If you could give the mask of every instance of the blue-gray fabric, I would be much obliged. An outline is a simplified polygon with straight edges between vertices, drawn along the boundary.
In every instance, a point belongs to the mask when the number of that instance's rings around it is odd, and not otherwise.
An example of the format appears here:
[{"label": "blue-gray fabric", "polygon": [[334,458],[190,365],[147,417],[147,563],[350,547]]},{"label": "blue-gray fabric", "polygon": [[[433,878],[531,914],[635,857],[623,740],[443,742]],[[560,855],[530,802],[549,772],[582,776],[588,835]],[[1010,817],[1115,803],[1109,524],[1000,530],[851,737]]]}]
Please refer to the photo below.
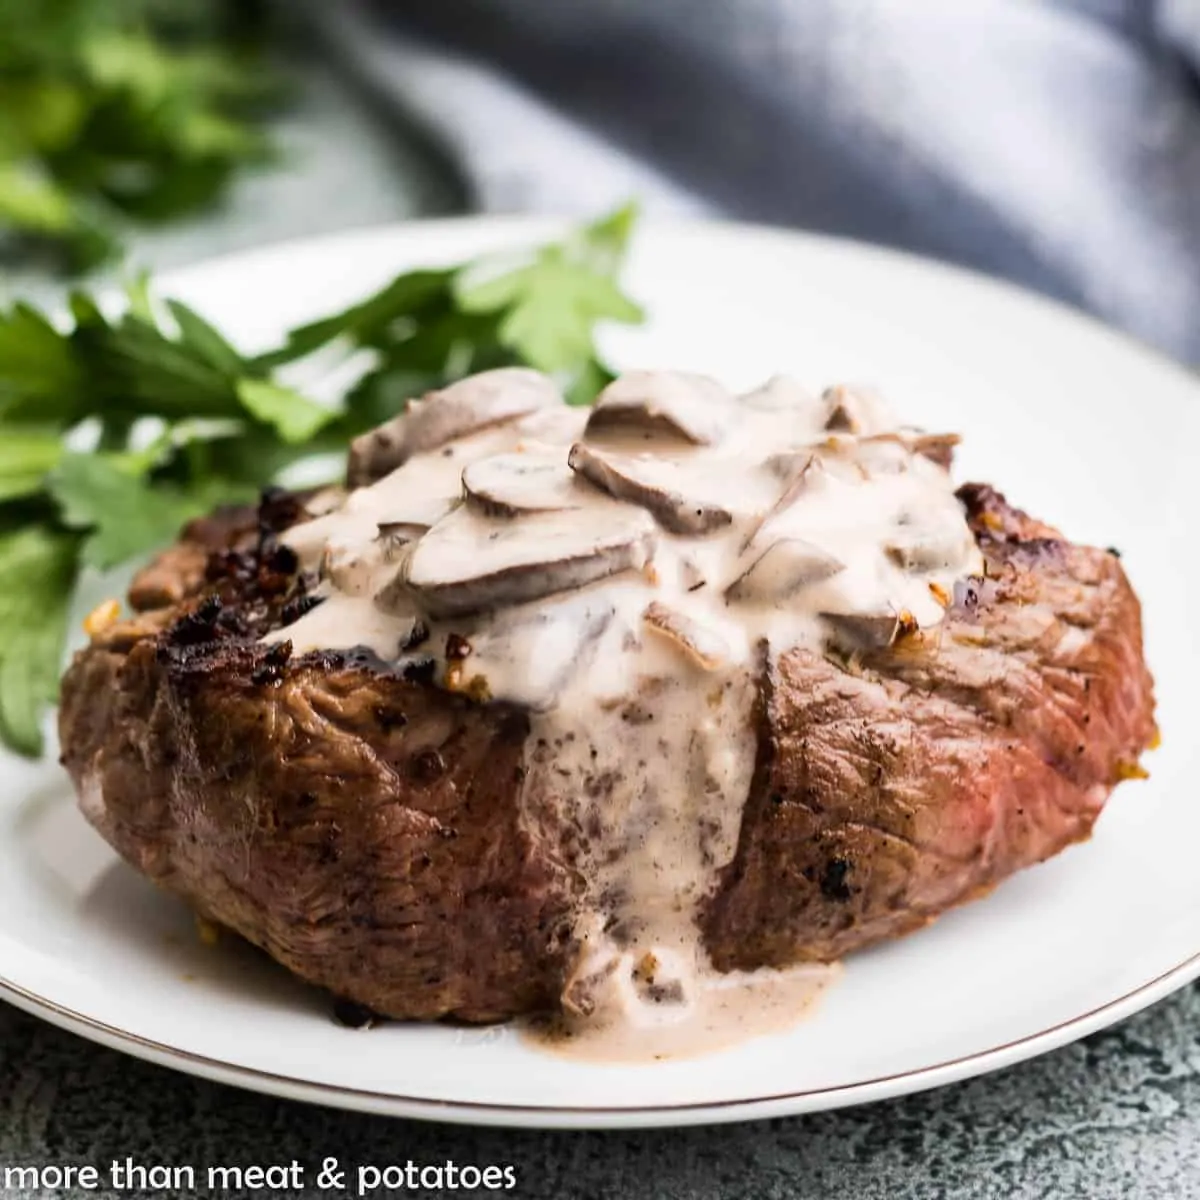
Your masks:
[{"label": "blue-gray fabric", "polygon": [[723,215],[842,234],[908,248],[996,273],[1079,305],[1186,360],[1200,361],[1200,0],[346,0],[340,5],[311,0],[329,41],[372,86],[441,142],[482,210],[588,212],[636,191],[650,212]]}]

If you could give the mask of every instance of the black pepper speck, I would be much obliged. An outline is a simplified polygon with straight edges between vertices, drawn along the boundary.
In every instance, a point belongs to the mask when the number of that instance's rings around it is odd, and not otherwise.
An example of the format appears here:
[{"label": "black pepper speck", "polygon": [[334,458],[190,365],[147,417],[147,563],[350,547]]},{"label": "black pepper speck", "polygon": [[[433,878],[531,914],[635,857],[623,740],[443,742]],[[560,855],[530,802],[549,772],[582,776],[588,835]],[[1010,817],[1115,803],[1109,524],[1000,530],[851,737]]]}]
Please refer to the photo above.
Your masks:
[{"label": "black pepper speck", "polygon": [[828,899],[839,901],[847,901],[851,899],[852,893],[846,880],[852,866],[846,859],[834,858],[829,860],[822,875],[819,886],[822,893]]}]

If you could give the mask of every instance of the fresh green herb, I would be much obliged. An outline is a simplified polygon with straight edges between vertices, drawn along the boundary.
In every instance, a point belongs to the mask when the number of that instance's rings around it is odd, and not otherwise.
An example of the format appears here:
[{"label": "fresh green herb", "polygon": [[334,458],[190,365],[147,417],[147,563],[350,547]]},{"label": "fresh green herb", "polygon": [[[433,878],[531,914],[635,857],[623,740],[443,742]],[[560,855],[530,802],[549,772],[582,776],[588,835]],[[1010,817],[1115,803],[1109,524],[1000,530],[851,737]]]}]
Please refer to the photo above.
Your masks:
[{"label": "fresh green herb", "polygon": [[329,423],[337,415],[330,410],[308,399],[295,390],[269,380],[244,378],[239,380],[236,387],[238,399],[247,412],[257,419],[271,426],[280,440],[289,445],[308,443],[321,427]]},{"label": "fresh green herb", "polygon": [[49,247],[72,269],[87,269],[114,253],[120,226],[129,219],[162,220],[193,212],[216,200],[239,167],[267,160],[271,151],[257,120],[279,94],[278,84],[263,67],[252,37],[261,20],[261,5],[239,0],[0,0],[0,236]]},{"label": "fresh green herb", "polygon": [[[203,317],[176,300],[157,307],[143,278],[131,284],[123,314],[115,317],[82,291],[70,299],[71,324],[61,328],[25,304],[0,315],[0,742],[26,755],[42,753],[41,719],[55,692],[70,598],[80,569],[105,569],[142,556],[173,538],[183,523],[219,503],[251,500],[259,488],[314,454],[344,450],[350,438],[399,412],[411,397],[480,369],[528,364],[555,374],[574,403],[588,403],[612,376],[598,354],[593,335],[600,320],[639,321],[642,311],[621,293],[615,280],[635,217],[629,208],[574,232],[559,244],[452,268],[409,272],[353,308],[292,331],[281,348],[251,359]],[[320,404],[275,374],[280,368],[309,369],[342,353],[366,359],[360,380],[335,404]]]},{"label": "fresh green herb", "polygon": [[589,403],[599,378],[592,330],[601,319],[634,324],[642,320],[642,310],[622,293],[612,275],[613,256],[626,242],[633,218],[632,209],[624,209],[563,244],[543,247],[525,264],[478,282],[470,271],[460,274],[455,281],[457,306],[463,314],[501,315],[496,328],[497,341],[516,358],[549,373],[584,372],[571,380],[572,385],[584,384],[576,402]]},{"label": "fresh green herb", "polygon": [[42,489],[45,476],[57,466],[65,453],[60,432],[51,426],[41,430],[34,426],[10,426],[0,423],[0,503],[36,494]]},{"label": "fresh green herb", "polygon": [[65,634],[66,615],[77,571],[77,539],[44,526],[37,525],[0,535],[0,740],[21,754],[40,755],[43,745],[39,722],[46,706],[55,699]]},{"label": "fresh green herb", "polygon": [[640,308],[620,292],[616,279],[636,218],[636,208],[628,204],[605,218],[574,231],[566,240],[515,255],[494,255],[453,269],[416,271],[399,277],[373,296],[345,311],[294,330],[282,349],[257,359],[259,367],[272,368],[306,357],[334,343],[375,352],[376,362],[347,397],[348,411],[361,427],[369,427],[397,411],[407,397],[476,371],[507,365],[532,365],[558,377],[571,403],[589,403],[612,376],[600,359],[594,340],[596,325],[605,320],[635,324],[643,320]]},{"label": "fresh green herb", "polygon": [[254,490],[226,478],[191,482],[189,486],[150,481],[136,455],[67,454],[46,480],[49,492],[58,505],[62,523],[68,528],[89,533],[82,546],[81,563],[101,569],[114,567],[170,540],[189,519],[200,515],[218,502],[250,498]]}]

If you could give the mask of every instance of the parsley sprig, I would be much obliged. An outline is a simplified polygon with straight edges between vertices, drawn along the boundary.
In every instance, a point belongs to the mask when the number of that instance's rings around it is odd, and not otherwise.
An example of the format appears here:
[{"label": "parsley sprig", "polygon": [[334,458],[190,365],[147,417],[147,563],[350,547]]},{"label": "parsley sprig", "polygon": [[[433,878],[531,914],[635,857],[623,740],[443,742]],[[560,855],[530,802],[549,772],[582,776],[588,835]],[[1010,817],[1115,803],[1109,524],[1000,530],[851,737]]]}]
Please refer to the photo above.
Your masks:
[{"label": "parsley sprig", "polygon": [[[0,742],[29,757],[43,752],[42,718],[56,691],[72,589],[84,568],[106,569],[143,556],[172,539],[183,523],[220,503],[245,501],[304,459],[344,450],[350,438],[399,412],[410,398],[478,370],[507,365],[531,365],[557,376],[572,403],[588,403],[612,376],[595,349],[595,330],[600,321],[639,322],[642,311],[620,291],[616,278],[636,214],[629,206],[546,246],[451,267],[407,272],[356,306],[291,331],[283,345],[265,354],[248,356],[201,315],[175,299],[156,304],[143,280],[130,287],[124,312],[110,316],[96,299],[80,291],[70,298],[70,321],[61,326],[24,303],[0,315]],[[367,360],[358,381],[334,403],[320,403],[281,378],[350,355]]]},{"label": "parsley sprig", "polygon": [[256,34],[262,4],[239,0],[0,0],[0,251],[16,244],[47,248],[67,267],[82,271],[116,252],[119,232],[130,221],[161,221],[197,211],[218,198],[238,168],[267,160],[272,152],[259,120],[281,94],[279,82],[263,67]]}]

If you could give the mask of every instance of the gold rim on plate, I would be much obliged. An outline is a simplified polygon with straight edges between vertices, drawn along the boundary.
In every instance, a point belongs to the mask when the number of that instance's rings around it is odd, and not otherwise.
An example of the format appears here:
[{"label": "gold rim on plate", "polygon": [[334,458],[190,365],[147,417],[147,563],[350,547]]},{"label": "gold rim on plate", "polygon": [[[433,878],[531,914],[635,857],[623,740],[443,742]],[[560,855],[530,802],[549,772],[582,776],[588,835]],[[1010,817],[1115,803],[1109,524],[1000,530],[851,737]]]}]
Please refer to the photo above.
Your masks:
[{"label": "gold rim on plate", "polygon": [[[688,1123],[702,1124],[704,1115],[713,1114],[716,1119],[737,1120],[736,1112],[763,1107],[781,1111],[747,1114],[746,1120],[825,1110],[886,1099],[971,1078],[1049,1052],[1128,1017],[1166,997],[1200,976],[1200,951],[1147,982],[1098,1007],[1028,1035],[976,1052],[912,1070],[834,1086],[739,1099],[644,1106],[546,1106],[431,1099],[325,1083],[245,1066],[189,1051],[112,1026],[35,993],[0,976],[0,996],[32,1015],[42,1017],[61,1028],[137,1058],[221,1083],[289,1099],[400,1117],[482,1124],[505,1124],[505,1118],[535,1117],[577,1119],[581,1128],[636,1123],[639,1118],[689,1117]],[[882,1088],[876,1096],[857,1095]],[[815,1100],[831,1100],[823,1104],[808,1103]],[[652,1123],[670,1125],[669,1119]]]}]

